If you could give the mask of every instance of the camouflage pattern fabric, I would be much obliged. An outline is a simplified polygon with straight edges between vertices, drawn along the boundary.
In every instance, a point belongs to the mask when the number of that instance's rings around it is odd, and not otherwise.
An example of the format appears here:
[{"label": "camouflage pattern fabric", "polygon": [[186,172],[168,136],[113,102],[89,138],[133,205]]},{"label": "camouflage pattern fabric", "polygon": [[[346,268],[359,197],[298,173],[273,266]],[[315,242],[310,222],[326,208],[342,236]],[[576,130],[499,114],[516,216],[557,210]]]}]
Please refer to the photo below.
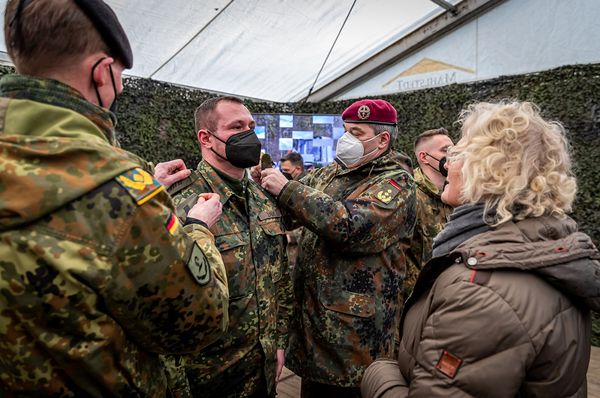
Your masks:
[{"label": "camouflage pattern fabric", "polygon": [[295,308],[298,312],[292,319],[286,365],[305,380],[344,387],[358,387],[365,369],[376,358],[393,354],[394,338],[401,310],[398,299],[405,272],[405,255],[415,222],[415,189],[408,158],[398,152],[392,151],[354,170],[345,169],[334,163],[313,172],[299,182],[288,181],[277,201],[285,214],[286,227],[304,226],[298,261],[293,271]]},{"label": "camouflage pattern fabric", "polygon": [[219,396],[226,396],[226,392],[231,392],[232,396],[245,397],[256,393],[261,378],[266,378],[266,384],[270,392],[275,383],[276,348],[286,348],[289,318],[292,302],[292,290],[286,253],[285,234],[280,213],[272,198],[255,183],[246,177],[239,184],[240,192],[236,192],[207,162],[202,161],[192,175],[188,187],[182,188],[174,198],[175,204],[184,204],[189,196],[205,192],[215,192],[220,195],[223,211],[221,218],[211,229],[226,267],[230,294],[229,311],[230,326],[226,335],[197,355],[185,357],[184,362],[193,396],[206,396],[205,391],[220,391]]},{"label": "camouflage pattern fabric", "polygon": [[438,189],[418,167],[414,172],[414,178],[417,185],[417,221],[414,232],[410,250],[407,254],[408,263],[407,276],[404,285],[404,294],[405,298],[409,295],[423,266],[432,258],[432,247],[433,239],[443,228],[453,210],[451,206],[447,205],[442,202],[440,197],[441,193]]},{"label": "camouflage pattern fabric", "polygon": [[219,337],[227,327],[228,290],[224,267],[210,231],[198,225],[182,227],[174,220],[173,205],[163,187],[155,181],[140,158],[111,145],[113,121],[106,111],[87,102],[75,91],[59,82],[15,75],[4,77],[0,84],[0,281],[0,397],[42,397],[166,396],[166,378],[157,354],[194,352],[201,349]]},{"label": "camouflage pattern fabric", "polygon": [[293,269],[297,261],[299,250],[299,246],[298,244],[300,240],[302,233],[302,226],[293,230],[286,232],[287,240],[287,252],[289,264],[290,268]]}]

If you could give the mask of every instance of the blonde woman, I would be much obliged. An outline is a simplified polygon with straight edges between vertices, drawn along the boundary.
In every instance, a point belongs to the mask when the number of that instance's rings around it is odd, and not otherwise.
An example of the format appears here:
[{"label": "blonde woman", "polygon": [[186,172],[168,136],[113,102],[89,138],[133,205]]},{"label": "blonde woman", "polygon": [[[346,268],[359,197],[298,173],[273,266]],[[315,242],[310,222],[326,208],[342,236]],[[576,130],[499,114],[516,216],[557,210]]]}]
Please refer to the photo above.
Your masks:
[{"label": "blonde woman", "polygon": [[578,231],[576,223],[568,217],[576,191],[564,130],[559,123],[544,121],[535,105],[525,102],[481,103],[471,106],[461,114],[462,134],[460,141],[449,151],[447,184],[442,192],[442,200],[456,208],[450,221],[434,241],[433,258],[424,268],[406,305],[400,327],[402,337],[397,360],[378,360],[367,369],[362,384],[363,397],[586,397],[586,374],[590,352],[591,310],[600,311],[600,255],[588,236]]}]

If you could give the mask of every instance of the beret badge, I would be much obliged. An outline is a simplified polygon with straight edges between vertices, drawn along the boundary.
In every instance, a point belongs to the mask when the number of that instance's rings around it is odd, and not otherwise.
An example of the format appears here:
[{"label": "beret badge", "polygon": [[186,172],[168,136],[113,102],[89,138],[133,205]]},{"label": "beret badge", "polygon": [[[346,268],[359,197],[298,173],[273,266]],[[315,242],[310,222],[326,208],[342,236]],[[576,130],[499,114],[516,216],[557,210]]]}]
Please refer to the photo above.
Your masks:
[{"label": "beret badge", "polygon": [[369,118],[370,116],[371,111],[369,107],[367,105],[363,105],[361,106],[360,106],[357,112],[357,115],[360,119],[365,120]]}]

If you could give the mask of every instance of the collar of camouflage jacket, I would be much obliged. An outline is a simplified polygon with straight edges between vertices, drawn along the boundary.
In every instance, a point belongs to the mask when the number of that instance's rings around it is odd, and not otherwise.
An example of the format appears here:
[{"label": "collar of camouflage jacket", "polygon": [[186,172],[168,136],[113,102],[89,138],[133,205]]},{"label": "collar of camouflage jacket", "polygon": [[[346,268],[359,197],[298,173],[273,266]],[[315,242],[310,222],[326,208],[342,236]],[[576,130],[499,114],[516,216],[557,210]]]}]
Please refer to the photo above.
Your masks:
[{"label": "collar of camouflage jacket", "polygon": [[374,173],[378,174],[382,172],[396,170],[400,168],[403,169],[412,174],[412,164],[410,158],[400,152],[394,150],[390,150],[379,157],[355,169],[348,169],[341,167],[338,163],[334,163],[337,168],[336,175],[340,176],[343,175],[356,172],[361,173],[368,173],[369,175]]},{"label": "collar of camouflage jacket", "polygon": [[146,163],[137,156],[111,145],[97,126],[90,119],[71,109],[29,99],[18,99],[0,98],[0,154],[0,204],[0,231],[7,230],[35,221],[81,196],[125,171],[140,166],[148,168]]},{"label": "collar of camouflage jacket", "polygon": [[13,74],[4,76],[0,81],[0,97],[7,97],[13,99],[29,100],[72,110],[79,113],[91,121],[102,133],[102,137],[106,139],[112,145],[119,146],[115,136],[114,129],[117,123],[116,117],[113,113],[86,100],[78,91],[67,85],[55,80]]},{"label": "collar of camouflage jacket", "polygon": [[224,205],[228,201],[231,196],[236,194],[220,175],[215,168],[203,159],[199,163],[197,168],[197,172],[205,179],[210,187],[212,192],[219,194],[221,204]]},{"label": "collar of camouflage jacket", "polygon": [[435,184],[426,176],[420,168],[414,168],[414,179],[418,186],[421,187],[424,192],[436,198],[440,199],[440,194],[439,190]]}]

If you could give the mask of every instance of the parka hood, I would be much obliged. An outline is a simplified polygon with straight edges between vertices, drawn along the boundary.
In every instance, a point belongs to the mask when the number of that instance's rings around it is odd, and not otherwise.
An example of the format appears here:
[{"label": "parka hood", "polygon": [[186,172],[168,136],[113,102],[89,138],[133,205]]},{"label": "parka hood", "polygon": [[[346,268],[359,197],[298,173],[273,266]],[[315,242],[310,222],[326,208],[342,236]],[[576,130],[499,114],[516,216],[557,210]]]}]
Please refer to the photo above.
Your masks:
[{"label": "parka hood", "polygon": [[509,222],[489,231],[477,235],[461,244],[455,251],[461,254],[463,261],[469,268],[485,270],[498,269],[516,269],[535,273],[559,290],[570,296],[578,299],[594,311],[600,311],[600,254],[589,236],[577,230],[577,224],[570,218],[559,219],[551,216],[535,217],[516,222]]}]

